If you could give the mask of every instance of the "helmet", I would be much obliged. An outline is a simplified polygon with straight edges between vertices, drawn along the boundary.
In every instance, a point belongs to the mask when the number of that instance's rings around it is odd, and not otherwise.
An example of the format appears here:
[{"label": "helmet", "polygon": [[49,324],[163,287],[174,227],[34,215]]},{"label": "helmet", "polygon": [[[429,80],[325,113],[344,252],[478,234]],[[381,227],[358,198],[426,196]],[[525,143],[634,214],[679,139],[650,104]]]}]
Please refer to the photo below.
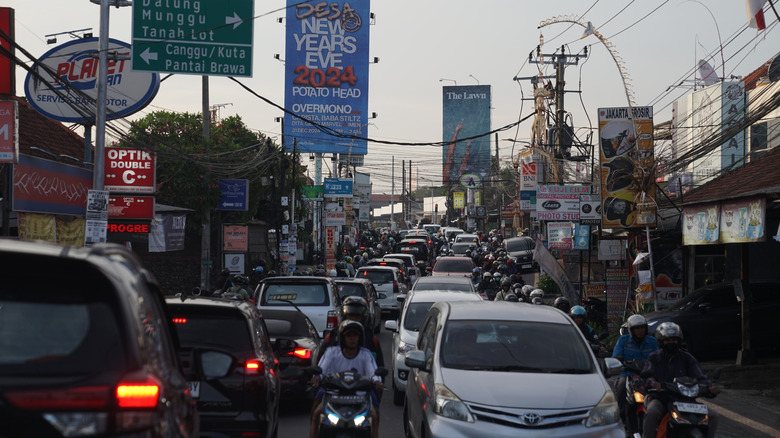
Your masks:
[{"label": "helmet", "polygon": [[506,260],[506,264],[509,268],[510,267],[514,265],[514,259],[509,258],[509,259]]},{"label": "helmet", "polygon": [[224,268],[220,273],[222,276],[226,277],[230,278],[229,277],[232,273],[232,271],[228,268]]},{"label": "helmet", "polygon": [[247,278],[242,275],[236,274],[238,275],[234,275],[231,277],[231,281],[236,284],[239,284],[244,285],[248,283]]},{"label": "helmet", "polygon": [[561,297],[556,298],[554,302],[554,307],[555,307],[566,313],[568,313],[571,308],[571,304],[567,298],[561,296]]},{"label": "helmet", "polygon": [[344,344],[344,333],[350,330],[357,330],[360,335],[360,341],[358,345],[363,345],[363,340],[364,332],[363,325],[359,322],[352,320],[344,319],[340,324],[338,328],[339,342],[342,347]]},{"label": "helmet", "polygon": [[627,326],[630,333],[634,328],[639,327],[643,327],[647,328],[648,323],[645,317],[641,315],[636,314],[630,316],[627,320]]},{"label": "helmet", "polygon": [[529,297],[531,293],[534,289],[533,286],[529,285],[525,285],[523,286],[522,287],[522,292],[524,296]]},{"label": "helmet", "polygon": [[483,276],[484,279],[488,279],[492,278],[492,276],[489,272],[485,272]]},{"label": "helmet", "polygon": [[328,274],[328,276],[333,277],[337,277],[337,271],[335,269],[331,269]]},{"label": "helmet", "polygon": [[342,306],[342,312],[345,316],[348,315],[360,315],[364,321],[366,316],[367,310],[367,306],[366,302],[362,297],[354,296],[348,296],[344,298]]},{"label": "helmet", "polygon": [[533,299],[535,297],[543,298],[544,294],[544,292],[540,289],[536,288],[538,289],[534,289],[530,294],[530,297]]},{"label": "helmet", "polygon": [[344,260],[346,263],[350,263],[352,262],[352,258],[350,256],[346,256],[345,255]]},{"label": "helmet", "polygon": [[518,296],[513,293],[510,293],[504,297],[504,301],[515,302],[519,302]]},{"label": "helmet", "polygon": [[586,317],[587,312],[586,312],[585,308],[579,305],[577,305],[572,307],[570,311],[570,315],[573,317],[575,316],[579,316]]},{"label": "helmet", "polygon": [[666,338],[678,338],[681,342],[682,336],[681,328],[676,324],[672,322],[664,322],[659,325],[656,329],[655,334],[656,339],[660,345]]},{"label": "helmet", "polygon": [[275,270],[270,270],[267,275],[269,277],[275,277],[277,275]]},{"label": "helmet", "polygon": [[473,274],[479,274],[480,271],[478,267],[477,269],[476,266],[472,271]]},{"label": "helmet", "polygon": [[507,277],[506,277],[501,280],[501,287],[507,286],[511,286],[511,279]]},{"label": "helmet", "polygon": [[254,271],[255,272],[262,273],[263,271],[264,270],[262,266],[258,266],[253,269]]},{"label": "helmet", "polygon": [[317,264],[317,269],[323,269],[324,271],[325,267],[323,264],[319,264],[318,266]]},{"label": "helmet", "polygon": [[531,299],[531,303],[537,305],[542,305],[543,303],[543,301],[541,297],[536,296]]}]

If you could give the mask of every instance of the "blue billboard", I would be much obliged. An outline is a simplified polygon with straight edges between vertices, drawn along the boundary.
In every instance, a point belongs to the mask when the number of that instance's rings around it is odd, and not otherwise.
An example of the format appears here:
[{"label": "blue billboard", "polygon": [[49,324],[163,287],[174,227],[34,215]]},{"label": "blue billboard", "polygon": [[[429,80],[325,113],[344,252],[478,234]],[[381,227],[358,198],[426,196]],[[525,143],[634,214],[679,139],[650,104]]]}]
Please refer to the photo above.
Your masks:
[{"label": "blue billboard", "polygon": [[365,136],[368,119],[368,99],[369,0],[358,0],[309,3],[298,0],[288,0],[286,23],[285,94],[285,109],[314,123],[309,123],[290,114],[285,114],[284,125],[285,145],[291,150],[294,138],[301,153],[367,154],[367,141],[337,137],[338,134]]},{"label": "blue billboard", "polygon": [[477,174],[484,182],[490,170],[490,137],[487,135],[467,140],[462,139],[488,133],[491,129],[490,111],[491,89],[489,85],[477,86],[443,86],[443,141],[447,143],[443,149],[443,171],[442,176],[443,184],[457,184],[461,176],[465,174]]},{"label": "blue billboard", "polygon": [[324,188],[324,198],[353,198],[353,180],[346,178],[325,178],[323,186]]}]

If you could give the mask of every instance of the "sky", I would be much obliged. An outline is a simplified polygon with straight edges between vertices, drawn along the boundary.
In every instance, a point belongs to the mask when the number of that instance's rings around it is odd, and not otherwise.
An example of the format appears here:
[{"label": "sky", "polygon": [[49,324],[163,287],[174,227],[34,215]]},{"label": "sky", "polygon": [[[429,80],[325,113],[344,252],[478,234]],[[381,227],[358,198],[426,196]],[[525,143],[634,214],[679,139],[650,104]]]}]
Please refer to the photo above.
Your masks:
[{"label": "sky", "polygon": [[[767,30],[748,29],[744,0],[554,0],[486,0],[481,2],[458,0],[373,0],[370,7],[376,18],[371,28],[369,57],[380,61],[370,65],[368,112],[378,113],[368,126],[368,138],[405,143],[442,142],[442,87],[453,85],[491,85],[491,122],[493,129],[508,125],[533,112],[531,81],[513,79],[538,75],[540,66],[528,62],[528,54],[536,49],[543,35],[542,53],[553,53],[565,45],[567,53],[578,53],[588,46],[589,58],[565,70],[566,89],[582,92],[565,94],[565,107],[581,137],[590,127],[597,128],[597,108],[628,105],[615,54],[630,77],[636,105],[654,105],[654,123],[671,120],[672,101],[692,91],[695,68],[699,59],[706,59],[720,75],[725,69],[725,77],[747,75],[780,52],[780,31],[773,13],[766,11]],[[15,10],[17,43],[37,57],[54,47],[47,45],[45,35],[88,28],[98,37],[100,26],[100,7],[87,0],[9,0]],[[253,76],[239,81],[278,105],[284,105],[285,20],[285,0],[257,0],[254,5]],[[394,158],[397,193],[400,189],[401,160],[413,160],[418,187],[441,185],[442,151],[440,147],[374,144],[369,140],[365,166],[356,169],[371,174],[374,192],[390,193]],[[283,113],[254,96],[226,77],[211,77],[209,104],[219,106],[220,117],[239,115],[247,126],[280,141],[281,125],[274,120]],[[150,105],[128,118],[133,120],[159,110],[196,113],[201,112],[201,77],[188,75],[175,75],[163,81],[157,95]],[[503,163],[520,152],[523,144],[505,139],[530,140],[531,120],[499,135],[499,156]],[[131,42],[132,7],[110,8],[109,37]],[[580,39],[588,21],[613,45],[611,53],[594,35]],[[17,68],[17,95],[23,95],[25,73]],[[548,63],[541,72],[554,76],[554,67]],[[556,18],[580,23],[549,23]],[[59,35],[58,44],[70,39],[69,35]]]}]

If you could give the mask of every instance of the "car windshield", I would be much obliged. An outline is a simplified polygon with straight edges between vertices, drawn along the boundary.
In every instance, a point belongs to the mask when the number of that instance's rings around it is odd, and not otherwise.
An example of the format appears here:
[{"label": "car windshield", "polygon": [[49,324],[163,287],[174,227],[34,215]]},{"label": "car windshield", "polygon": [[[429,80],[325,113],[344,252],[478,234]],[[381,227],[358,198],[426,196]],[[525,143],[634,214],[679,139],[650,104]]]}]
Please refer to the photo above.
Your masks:
[{"label": "car windshield", "polygon": [[[439,279],[443,277],[425,277],[416,282],[413,287],[413,290],[417,291],[434,290],[466,291],[474,291],[468,279],[464,277],[465,281],[461,282],[443,282]],[[433,281],[427,279],[431,278]]]},{"label": "car windshield", "polygon": [[409,304],[405,312],[403,326],[406,330],[418,332],[423,321],[428,311],[433,304],[432,302],[414,302]]},{"label": "car windshield", "polygon": [[363,270],[357,274],[361,278],[366,278],[370,280],[374,285],[380,284],[391,283],[394,281],[394,277],[393,272],[385,270]]},{"label": "car windshield", "polygon": [[267,284],[262,297],[261,305],[274,306],[290,306],[286,301],[289,301],[299,306],[315,306],[328,305],[328,295],[326,286],[322,284],[281,283],[277,284]]},{"label": "car windshield", "polygon": [[473,263],[468,259],[442,259],[437,262],[434,268],[434,272],[470,272],[473,268]]},{"label": "car windshield", "polygon": [[345,297],[350,296],[356,296],[364,298],[367,298],[366,288],[362,284],[356,283],[338,283],[338,292],[339,298],[343,301]]},{"label": "car windshield", "polygon": [[533,239],[527,238],[529,239],[512,239],[506,240],[506,247],[508,252],[514,252],[521,251],[530,250],[534,249],[535,245]]},{"label": "car windshield", "polygon": [[570,324],[555,324],[525,321],[490,321],[450,320],[445,329],[440,349],[440,355],[443,366],[449,368],[480,370],[536,372],[545,373],[577,374],[592,373],[594,368],[590,355],[576,328]]}]

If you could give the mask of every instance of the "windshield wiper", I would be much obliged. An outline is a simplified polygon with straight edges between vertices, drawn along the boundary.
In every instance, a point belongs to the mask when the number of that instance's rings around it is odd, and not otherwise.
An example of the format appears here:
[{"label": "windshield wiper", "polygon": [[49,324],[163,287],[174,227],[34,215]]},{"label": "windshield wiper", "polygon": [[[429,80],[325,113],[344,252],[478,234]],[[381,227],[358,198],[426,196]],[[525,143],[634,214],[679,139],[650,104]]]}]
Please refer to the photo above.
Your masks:
[{"label": "windshield wiper", "polygon": [[469,366],[461,367],[462,369],[471,370],[498,371],[519,371],[542,372],[547,372],[547,370],[541,368],[517,365],[505,365],[501,366],[489,365],[475,365],[473,366]]},{"label": "windshield wiper", "polygon": [[560,374],[585,374],[590,373],[590,370],[578,368],[560,368],[558,369],[551,369],[545,370],[549,373]]}]

